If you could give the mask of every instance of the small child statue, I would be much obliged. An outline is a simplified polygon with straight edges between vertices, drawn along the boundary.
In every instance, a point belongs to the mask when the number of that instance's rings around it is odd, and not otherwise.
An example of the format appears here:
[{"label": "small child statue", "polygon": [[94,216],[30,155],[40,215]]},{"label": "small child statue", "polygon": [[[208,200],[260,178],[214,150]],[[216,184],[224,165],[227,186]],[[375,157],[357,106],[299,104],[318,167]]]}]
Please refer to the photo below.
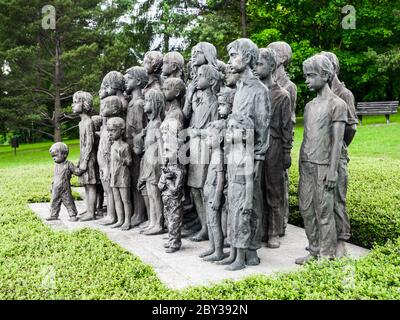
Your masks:
[{"label": "small child statue", "polygon": [[130,193],[131,181],[131,177],[129,168],[131,165],[132,159],[130,149],[128,144],[121,139],[125,133],[125,121],[119,117],[114,117],[107,120],[107,128],[110,138],[113,142],[111,149],[110,176],[110,184],[113,194],[118,221],[110,227],[114,228],[121,227],[121,230],[129,230],[132,213],[132,206]]},{"label": "small child statue", "polygon": [[[163,63],[163,56],[161,52],[157,51],[150,51],[145,53],[144,59],[143,66],[146,70],[149,77],[149,81],[143,90],[143,94],[145,95],[151,90],[161,90],[161,75]],[[164,111],[162,109],[162,114]]]},{"label": "small child statue", "polygon": [[338,179],[338,168],[343,145],[345,127],[348,120],[346,103],[332,92],[329,86],[334,76],[334,67],[326,56],[318,54],[306,59],[303,63],[303,69],[306,79],[306,84],[311,91],[316,91],[317,96],[306,105],[304,115],[304,129],[303,140],[300,151],[299,164],[300,177],[299,182],[299,207],[304,223],[306,233],[309,243],[309,252],[307,256],[296,259],[295,264],[303,264],[316,258],[331,259],[335,257],[337,246],[337,234],[334,211],[335,189]]},{"label": "small child statue", "polygon": [[224,159],[223,144],[226,125],[225,120],[217,120],[210,123],[209,124],[206,129],[206,144],[210,150],[211,154],[211,158],[206,179],[204,186],[204,203],[205,207],[210,245],[209,249],[198,255],[208,261],[221,261],[224,257],[223,248],[224,240],[221,219],[221,213],[223,198],[223,194],[225,182]]},{"label": "small child statue", "polygon": [[111,152],[111,147],[112,143],[107,128],[107,119],[120,116],[122,112],[122,104],[120,99],[116,96],[109,96],[101,100],[100,105],[100,113],[103,120],[103,124],[101,128],[99,146],[97,157],[98,163],[99,165],[100,177],[107,199],[107,217],[99,222],[101,224],[108,225],[116,223],[117,219],[112,189],[110,186],[110,174]]},{"label": "small child statue", "polygon": [[93,97],[89,92],[79,91],[73,95],[73,103],[72,108],[74,113],[79,114],[81,118],[79,125],[80,141],[80,150],[79,167],[84,173],[79,178],[79,182],[84,185],[86,197],[85,196],[86,204],[86,213],[80,216],[80,221],[87,221],[95,219],[96,206],[97,200],[97,187],[98,177],[96,171],[97,163],[95,145],[95,130],[93,122],[89,114],[93,112]]},{"label": "small child statue", "polygon": [[68,221],[78,221],[77,214],[77,210],[71,192],[70,178],[72,174],[80,176],[83,172],[67,159],[69,151],[67,145],[61,142],[57,142],[52,145],[49,151],[55,163],[54,173],[51,191],[52,195],[50,209],[50,216],[45,219],[49,221],[58,219],[62,203],[66,208],[70,217]]},{"label": "small child statue", "polygon": [[[98,181],[96,185],[97,195],[97,215],[103,215],[104,194],[104,190],[102,184],[101,184],[99,168],[99,167],[96,159],[96,177],[98,178]],[[102,117],[99,115],[95,115],[91,117],[95,128],[94,145],[94,146],[96,157],[97,160],[97,156],[100,140],[100,132],[102,124]]]},{"label": "small child statue", "polygon": [[178,150],[182,142],[176,138],[172,137],[163,141],[164,148],[165,165],[163,166],[158,186],[160,190],[163,203],[164,215],[167,221],[169,237],[168,242],[164,244],[167,253],[172,253],[178,251],[181,246],[181,231],[183,215],[184,184],[185,176],[185,169],[183,165],[178,162]]},{"label": "small child statue", "polygon": [[164,232],[163,224],[162,205],[162,201],[160,191],[158,187],[161,171],[161,158],[160,150],[162,149],[160,128],[161,124],[161,112],[165,109],[164,97],[162,92],[158,90],[150,90],[145,96],[145,103],[144,110],[148,117],[148,123],[146,129],[143,130],[145,135],[144,146],[145,151],[141,163],[141,169],[137,187],[141,191],[145,185],[149,200],[149,208],[148,212],[149,218],[149,224],[147,228],[143,230],[143,234],[150,235],[160,234]]},{"label": "small child statue", "polygon": [[251,246],[252,239],[255,235],[253,230],[257,227],[257,214],[253,208],[253,194],[254,180],[253,176],[254,168],[254,151],[253,147],[254,141],[254,125],[252,120],[247,116],[240,114],[233,114],[229,117],[225,139],[225,143],[227,154],[228,202],[229,202],[229,215],[231,219],[231,240],[231,249],[230,256],[226,259],[222,260],[220,264],[230,264],[226,269],[233,271],[245,268],[246,252]]}]

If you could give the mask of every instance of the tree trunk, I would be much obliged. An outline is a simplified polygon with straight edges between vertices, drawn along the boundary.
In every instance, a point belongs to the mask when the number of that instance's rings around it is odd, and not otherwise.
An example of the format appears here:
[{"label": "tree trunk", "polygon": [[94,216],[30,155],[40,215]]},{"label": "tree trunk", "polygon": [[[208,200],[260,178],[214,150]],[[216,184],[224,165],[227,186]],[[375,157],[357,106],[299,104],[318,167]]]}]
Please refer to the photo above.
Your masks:
[{"label": "tree trunk", "polygon": [[243,38],[246,38],[247,36],[247,27],[246,10],[246,4],[247,0],[240,0],[240,7],[241,25],[241,34]]},{"label": "tree trunk", "polygon": [[61,142],[61,122],[60,124],[61,106],[60,88],[61,80],[61,62],[60,58],[61,50],[61,41],[60,36],[56,30],[56,39],[55,62],[54,86],[54,111],[53,115],[54,133],[54,142]]}]

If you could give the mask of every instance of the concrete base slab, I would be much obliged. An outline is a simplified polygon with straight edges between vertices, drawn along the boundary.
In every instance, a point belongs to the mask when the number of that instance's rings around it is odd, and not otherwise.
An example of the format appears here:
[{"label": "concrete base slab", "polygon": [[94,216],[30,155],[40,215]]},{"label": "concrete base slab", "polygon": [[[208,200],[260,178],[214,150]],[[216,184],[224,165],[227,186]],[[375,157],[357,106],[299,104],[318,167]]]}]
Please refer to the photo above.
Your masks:
[{"label": "concrete base slab", "polygon": [[[140,229],[136,228],[127,231],[123,231],[100,225],[99,220],[84,222],[69,222],[66,209],[62,206],[59,220],[49,222],[44,219],[50,215],[50,203],[36,203],[28,205],[34,212],[55,230],[73,231],[85,227],[90,227],[105,233],[109,238],[131,253],[137,256],[144,262],[151,265],[164,283],[171,288],[180,289],[190,286],[207,285],[227,279],[238,280],[250,275],[260,274],[269,275],[275,272],[286,272],[302,268],[294,263],[296,258],[307,255],[305,248],[308,243],[304,229],[288,224],[285,236],[280,239],[281,245],[279,249],[261,248],[258,252],[261,261],[260,265],[247,267],[242,270],[232,272],[225,270],[225,266],[221,266],[203,260],[197,256],[208,248],[208,241],[198,242],[193,242],[188,239],[183,239],[181,250],[174,253],[166,253],[163,245],[166,241],[167,234],[148,236],[139,233]],[[347,243],[346,247],[350,257],[357,258],[367,254],[369,250]],[[83,201],[76,201],[78,212],[84,211],[85,206]],[[224,250],[228,252],[229,248]]]}]

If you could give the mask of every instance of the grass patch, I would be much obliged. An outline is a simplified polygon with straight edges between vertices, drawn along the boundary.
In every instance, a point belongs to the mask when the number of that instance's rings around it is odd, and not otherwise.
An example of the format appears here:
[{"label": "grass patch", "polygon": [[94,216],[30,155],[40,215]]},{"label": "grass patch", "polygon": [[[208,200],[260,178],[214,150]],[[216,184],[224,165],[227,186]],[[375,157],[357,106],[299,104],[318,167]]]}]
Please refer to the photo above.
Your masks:
[{"label": "grass patch", "polygon": [[[15,158],[10,150],[0,149],[0,273],[0,299],[400,299],[400,199],[400,156],[397,139],[400,135],[400,123],[394,122],[388,126],[361,126],[350,150],[350,185],[348,197],[348,205],[352,221],[353,235],[352,241],[373,247],[369,255],[359,260],[346,259],[329,263],[313,263],[296,272],[271,276],[253,276],[241,281],[226,281],[218,285],[196,287],[178,291],[166,288],[157,277],[153,269],[115,244],[99,231],[86,229],[75,232],[53,231],[27,208],[27,202],[48,201],[50,197],[49,188],[52,176],[53,164],[48,152],[51,143],[21,146]],[[301,140],[302,129],[297,127],[293,164],[290,172],[292,180],[290,200],[293,212],[297,207],[298,152]],[[76,140],[67,142],[71,149],[70,161],[76,161],[78,157],[78,144]],[[46,274],[55,274],[55,282],[48,284]],[[301,224],[298,214],[294,213],[291,220]]]}]

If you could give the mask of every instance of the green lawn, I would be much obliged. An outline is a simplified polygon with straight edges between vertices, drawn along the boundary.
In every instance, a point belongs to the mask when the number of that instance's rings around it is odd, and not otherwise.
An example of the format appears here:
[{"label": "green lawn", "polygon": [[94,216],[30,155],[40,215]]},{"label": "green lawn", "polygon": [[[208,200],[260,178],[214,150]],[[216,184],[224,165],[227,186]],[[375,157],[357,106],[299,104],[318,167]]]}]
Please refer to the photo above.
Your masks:
[{"label": "green lawn", "polygon": [[[400,122],[397,115],[389,126],[385,125],[385,117],[372,117],[365,119],[374,125],[361,125],[350,149],[350,184],[348,196],[348,208],[352,221],[353,233],[352,242],[373,248],[369,255],[359,260],[345,259],[328,263],[313,263],[296,272],[271,276],[254,276],[238,282],[229,281],[209,287],[199,287],[178,291],[168,289],[160,282],[153,269],[115,244],[99,231],[87,229],[71,233],[53,231],[28,209],[27,203],[50,200],[49,188],[53,165],[48,152],[51,142],[32,145],[21,145],[14,157],[11,147],[0,147],[0,299],[400,299]],[[290,201],[292,214],[291,223],[302,224],[298,212],[296,191],[298,180],[297,158],[303,129],[299,126],[296,130],[291,177]],[[76,161],[79,153],[77,140],[67,142],[71,149],[70,160]],[[49,286],[46,280],[47,270],[55,270],[55,283]]]}]

